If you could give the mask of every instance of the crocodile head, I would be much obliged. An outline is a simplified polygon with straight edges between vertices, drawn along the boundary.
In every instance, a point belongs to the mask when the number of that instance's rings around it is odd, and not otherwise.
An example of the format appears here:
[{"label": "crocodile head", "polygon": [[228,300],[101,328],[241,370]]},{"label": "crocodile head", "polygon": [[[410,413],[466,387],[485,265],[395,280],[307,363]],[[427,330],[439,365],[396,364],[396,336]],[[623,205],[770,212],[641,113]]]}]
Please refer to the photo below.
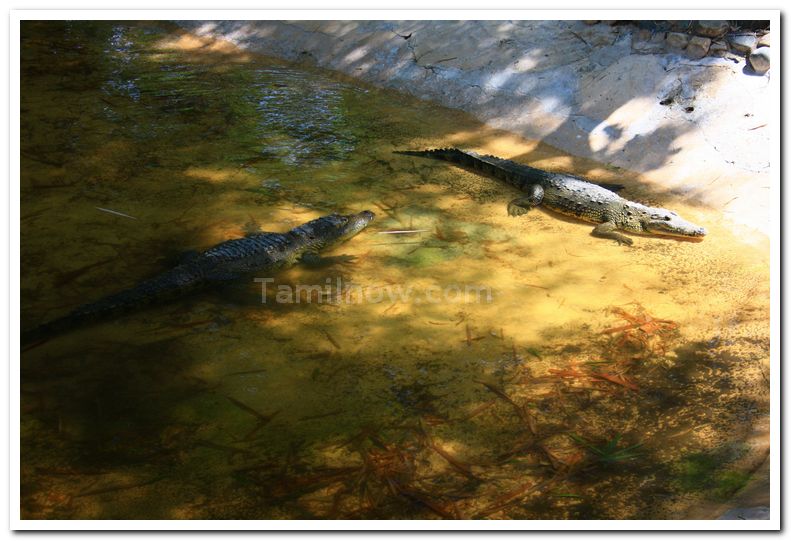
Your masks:
[{"label": "crocodile head", "polygon": [[308,222],[291,231],[303,238],[311,249],[318,250],[325,249],[340,243],[354,236],[368,226],[375,217],[373,212],[366,210],[359,213],[346,215],[332,214]]},{"label": "crocodile head", "polygon": [[649,213],[644,216],[641,221],[642,227],[646,233],[668,236],[688,238],[696,238],[700,239],[706,235],[706,229],[683,219],[674,212],[659,208],[651,208]]}]

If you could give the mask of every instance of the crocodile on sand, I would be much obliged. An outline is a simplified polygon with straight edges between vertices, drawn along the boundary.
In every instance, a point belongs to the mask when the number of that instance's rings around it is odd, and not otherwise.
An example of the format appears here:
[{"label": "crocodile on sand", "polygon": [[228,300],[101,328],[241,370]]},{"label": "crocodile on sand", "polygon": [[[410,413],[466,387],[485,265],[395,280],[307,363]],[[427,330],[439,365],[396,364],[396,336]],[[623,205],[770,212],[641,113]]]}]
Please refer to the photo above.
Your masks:
[{"label": "crocodile on sand", "polygon": [[131,288],[82,306],[65,316],[23,333],[22,342],[27,343],[69,330],[85,323],[176,296],[209,284],[229,281],[251,273],[271,273],[291,266],[300,261],[313,264],[334,259],[319,257],[318,252],[332,247],[354,236],[370,224],[376,215],[367,210],[357,214],[347,215],[332,214],[313,220],[284,233],[261,232],[223,242],[201,253],[195,253],[181,264],[153,278],[142,282]]},{"label": "crocodile on sand", "polygon": [[414,151],[395,151],[400,154],[441,159],[482,172],[505,181],[527,194],[508,203],[508,213],[512,216],[522,215],[539,205],[558,213],[597,224],[591,233],[595,236],[612,239],[621,244],[632,245],[632,240],[618,231],[623,231],[647,235],[699,239],[706,235],[706,230],[681,218],[674,212],[661,208],[651,207],[622,198],[612,190],[571,175],[548,172],[501,158],[453,148]]}]

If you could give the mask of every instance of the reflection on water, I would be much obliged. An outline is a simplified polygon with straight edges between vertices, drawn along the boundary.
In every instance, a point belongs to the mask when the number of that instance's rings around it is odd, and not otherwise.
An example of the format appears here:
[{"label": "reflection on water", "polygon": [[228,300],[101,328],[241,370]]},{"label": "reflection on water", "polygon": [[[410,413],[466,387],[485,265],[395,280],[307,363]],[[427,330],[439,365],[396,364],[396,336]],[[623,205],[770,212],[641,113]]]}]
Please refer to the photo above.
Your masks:
[{"label": "reflection on water", "polygon": [[[322,214],[373,209],[379,217],[374,226],[335,251],[356,259],[325,268],[295,268],[278,275],[262,305],[260,284],[236,283],[79,330],[28,349],[22,354],[22,515],[35,518],[677,518],[702,501],[725,500],[748,480],[744,439],[768,414],[768,253],[765,246],[747,246],[721,225],[719,213],[644,189],[637,178],[480,125],[465,115],[266,58],[255,58],[179,34],[160,24],[51,22],[22,24],[22,325],[26,329],[155,274],[179,261],[183,254],[260,229],[282,231]],[[504,211],[512,189],[448,164],[391,154],[392,150],[453,145],[509,157],[534,165],[627,185],[627,197],[670,208],[711,231],[701,244],[638,237],[630,249],[588,235],[591,228],[537,210],[515,220]],[[277,302],[277,287],[316,284],[330,288],[291,303]],[[456,293],[471,285],[489,288],[492,298],[477,301]],[[344,302],[350,290],[366,293],[363,302]],[[422,230],[408,235],[379,234],[391,230]]]},{"label": "reflection on water", "polygon": [[334,161],[347,159],[354,150],[357,140],[353,127],[346,121],[345,102],[355,99],[353,93],[362,91],[341,83],[319,78],[294,69],[281,68],[277,69],[260,69],[254,71],[255,82],[253,86],[257,94],[257,115],[259,123],[256,132],[260,140],[260,153],[265,156],[279,157],[286,165],[304,167],[313,164],[320,165]]}]

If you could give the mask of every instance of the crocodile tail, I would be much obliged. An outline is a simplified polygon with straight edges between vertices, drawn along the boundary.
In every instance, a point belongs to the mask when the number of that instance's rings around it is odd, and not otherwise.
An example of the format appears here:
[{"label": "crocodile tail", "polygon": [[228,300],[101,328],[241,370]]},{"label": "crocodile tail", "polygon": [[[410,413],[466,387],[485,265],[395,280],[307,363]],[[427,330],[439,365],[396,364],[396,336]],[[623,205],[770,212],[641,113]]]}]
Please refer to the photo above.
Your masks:
[{"label": "crocodile tail", "polygon": [[396,154],[433,158],[450,162],[477,172],[485,174],[501,180],[521,189],[531,184],[538,183],[548,178],[551,174],[513,161],[488,155],[482,155],[475,152],[453,148],[443,148],[418,151],[395,151]]},{"label": "crocodile tail", "polygon": [[30,330],[21,332],[21,344],[26,345],[45,340],[91,323],[97,322],[109,316],[121,314],[125,312],[167,299],[197,286],[202,280],[202,276],[188,265],[182,265],[151,279],[144,281],[133,287],[103,298],[95,302],[81,306],[65,316],[43,324]]},{"label": "crocodile tail", "polygon": [[438,149],[416,150],[398,150],[393,152],[396,154],[433,158],[447,161],[455,163],[465,163],[473,156],[459,149],[453,148],[436,148]]},{"label": "crocodile tail", "polygon": [[482,156],[474,152],[453,148],[443,148],[439,149],[431,149],[419,151],[394,151],[394,153],[413,156],[432,158],[450,162],[468,168],[478,170],[483,170],[487,173],[497,176],[500,171],[491,161],[495,157],[486,156]]}]

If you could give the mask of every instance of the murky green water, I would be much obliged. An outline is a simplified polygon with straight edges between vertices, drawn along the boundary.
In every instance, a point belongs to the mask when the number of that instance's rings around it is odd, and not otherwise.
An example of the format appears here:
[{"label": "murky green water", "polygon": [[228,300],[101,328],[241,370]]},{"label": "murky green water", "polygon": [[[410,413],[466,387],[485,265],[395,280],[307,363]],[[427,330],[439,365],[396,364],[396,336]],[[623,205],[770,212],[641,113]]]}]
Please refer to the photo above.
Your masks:
[{"label": "murky green water", "polygon": [[[768,246],[744,243],[723,225],[720,213],[646,190],[637,177],[481,126],[466,115],[363,86],[304,66],[294,66],[190,38],[160,24],[49,22],[22,24],[22,326],[27,329],[173,266],[187,250],[199,250],[256,229],[283,231],[322,214],[372,209],[379,217],[372,227],[333,252],[356,256],[356,260],[324,269],[294,268],[278,276],[264,304],[259,283],[238,283],[68,333],[22,353],[22,517],[33,518],[679,518],[701,502],[724,501],[750,478],[746,440],[768,415]],[[672,208],[711,231],[702,244],[639,237],[630,249],[588,235],[591,227],[537,211],[515,220],[504,211],[512,189],[450,165],[391,154],[394,149],[453,146],[477,149],[542,167],[627,184],[627,197]],[[290,303],[277,303],[276,287],[329,283],[329,295]],[[379,234],[397,228],[427,230],[410,236]],[[485,288],[480,296],[463,294],[469,286]]]}]

